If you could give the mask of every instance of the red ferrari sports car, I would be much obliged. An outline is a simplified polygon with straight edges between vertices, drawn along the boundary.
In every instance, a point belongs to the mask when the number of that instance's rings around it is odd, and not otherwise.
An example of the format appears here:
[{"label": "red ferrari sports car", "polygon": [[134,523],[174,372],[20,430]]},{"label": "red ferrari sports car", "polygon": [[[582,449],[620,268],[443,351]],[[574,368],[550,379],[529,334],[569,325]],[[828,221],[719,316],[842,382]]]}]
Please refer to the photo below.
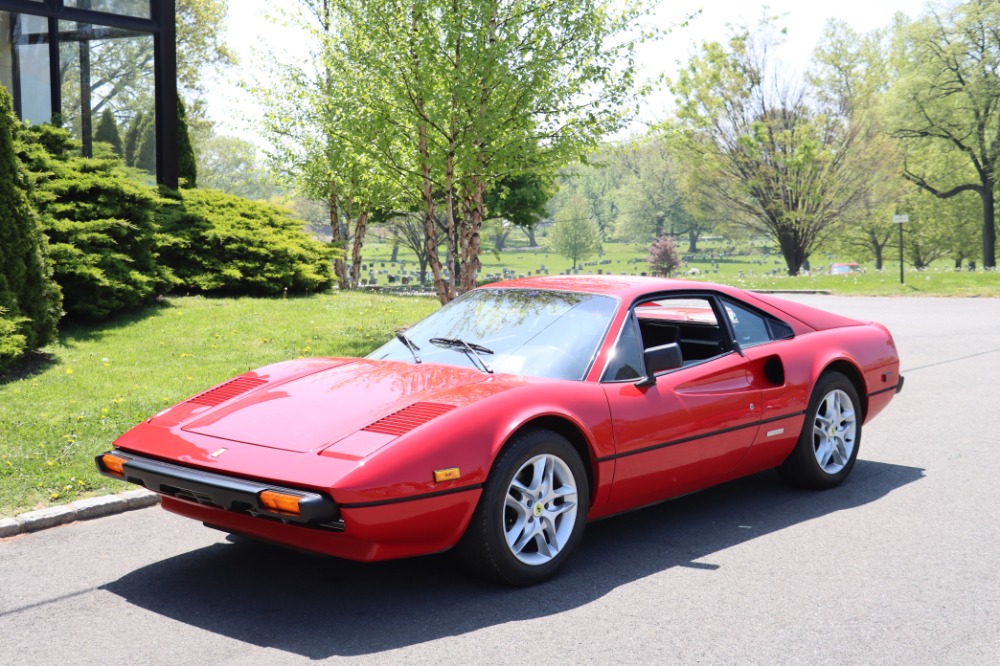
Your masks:
[{"label": "red ferrari sports car", "polygon": [[547,579],[563,566],[581,539],[586,522],[775,467],[790,483],[819,489],[837,486],[849,475],[858,453],[863,424],[883,410],[903,385],[894,340],[887,329],[773,297],[718,285],[648,278],[563,276],[506,281],[473,290],[406,330],[365,358],[319,358],[292,360],[248,372],[163,411],[121,436],[112,450],[96,458],[100,472],[159,492],[163,508],[216,528],[344,558],[367,561],[427,554],[455,547],[471,568],[503,582],[520,586]]}]

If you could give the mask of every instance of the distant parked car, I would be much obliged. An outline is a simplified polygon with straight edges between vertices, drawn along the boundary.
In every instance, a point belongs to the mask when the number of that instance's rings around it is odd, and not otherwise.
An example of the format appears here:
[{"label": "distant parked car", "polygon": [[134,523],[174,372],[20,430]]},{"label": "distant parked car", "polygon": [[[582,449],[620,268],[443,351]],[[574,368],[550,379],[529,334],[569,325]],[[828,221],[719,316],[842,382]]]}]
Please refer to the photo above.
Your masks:
[{"label": "distant parked car", "polygon": [[859,274],[864,272],[858,263],[835,263],[830,265],[830,275],[840,275]]}]

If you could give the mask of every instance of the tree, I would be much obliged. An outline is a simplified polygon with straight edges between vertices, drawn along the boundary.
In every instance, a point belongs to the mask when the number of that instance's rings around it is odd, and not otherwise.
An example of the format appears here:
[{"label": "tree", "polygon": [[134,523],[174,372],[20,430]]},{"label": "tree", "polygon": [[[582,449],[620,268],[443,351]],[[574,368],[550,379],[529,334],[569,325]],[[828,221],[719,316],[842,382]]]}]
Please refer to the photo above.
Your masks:
[{"label": "tree", "polygon": [[649,254],[647,260],[650,266],[652,274],[670,277],[675,269],[681,265],[681,259],[675,243],[672,237],[668,236],[660,236],[654,241],[649,250]]},{"label": "tree", "polygon": [[111,110],[106,108],[102,113],[94,137],[95,141],[104,142],[110,144],[114,152],[119,156],[123,156],[123,145],[121,136],[114,115]]},{"label": "tree", "polygon": [[236,137],[213,134],[200,143],[196,154],[199,183],[201,187],[221,190],[228,193],[251,199],[267,199],[278,194],[279,189],[260,159],[258,147],[252,142]]},{"label": "tree", "polygon": [[[995,269],[997,168],[1000,163],[1000,54],[1000,4],[993,0],[969,0],[940,9],[930,8],[928,17],[901,27],[896,50],[901,53],[899,66],[901,75],[893,91],[898,105],[894,135],[902,140],[907,148],[906,178],[937,198],[948,199],[969,192],[977,194],[982,204],[982,260],[984,268]],[[911,153],[912,147],[928,144],[941,154],[954,153],[964,158],[965,168],[952,173],[935,172],[932,164]]]},{"label": "tree", "polygon": [[[381,218],[394,207],[399,187],[375,158],[373,147],[380,121],[366,103],[366,92],[372,84],[343,51],[351,42],[338,28],[343,28],[343,9],[339,0],[298,0],[299,15],[284,18],[296,22],[315,47],[316,63],[272,62],[272,80],[282,82],[274,88],[255,87],[251,89],[269,109],[264,122],[264,129],[273,146],[268,158],[277,175],[303,196],[325,202],[328,206],[331,243],[335,248],[334,269],[340,289],[355,288],[359,285],[363,246],[368,224],[373,215]],[[350,264],[344,259],[349,248]]]},{"label": "tree", "polygon": [[854,211],[845,215],[847,224],[834,240],[833,245],[857,258],[867,257],[873,259],[878,270],[883,268],[885,250],[898,231],[890,219],[905,204],[914,188],[902,178],[901,169],[903,158],[900,142],[886,132],[885,94],[891,82],[889,57],[888,30],[878,30],[862,35],[842,21],[831,20],[827,24],[822,40],[814,52],[812,65],[806,77],[821,109],[846,117],[859,134],[858,141],[866,146],[868,182]]},{"label": "tree", "polygon": [[154,175],[156,171],[156,130],[153,113],[142,117],[142,124],[137,127],[137,141],[134,156],[133,166]]},{"label": "tree", "polygon": [[[601,137],[622,127],[631,112],[637,87],[634,48],[647,34],[635,24],[648,8],[645,3],[629,3],[619,10],[608,0],[568,0],[556,3],[486,0],[463,2],[452,0],[373,2],[367,0],[305,1],[306,8],[335,22],[323,70],[333,73],[341,84],[332,96],[354,120],[353,131],[326,136],[348,142],[374,162],[368,170],[392,181],[405,205],[382,207],[407,209],[415,203],[423,210],[426,247],[435,286],[442,303],[475,286],[482,224],[486,215],[485,195],[504,178],[532,173],[547,175],[594,147]],[[447,260],[438,259],[437,208],[444,210]],[[459,272],[444,273],[444,266],[459,266]]]},{"label": "tree", "polygon": [[602,245],[599,231],[596,224],[589,215],[587,201],[583,198],[578,196],[571,200],[566,207],[556,214],[554,223],[549,236],[549,243],[553,251],[573,261],[573,269],[578,268],[576,263],[600,252]]},{"label": "tree", "polygon": [[178,155],[178,174],[182,187],[191,188],[197,187],[197,168],[196,157],[189,137],[186,113],[183,101],[178,96],[177,101],[178,123],[177,149]]},{"label": "tree", "polygon": [[668,233],[674,236],[685,234],[689,237],[690,251],[697,251],[697,239],[703,228],[688,212],[682,201],[677,183],[675,159],[668,152],[667,144],[661,136],[635,145],[622,146],[618,152],[620,162],[625,168],[625,179],[615,196],[621,211],[618,228],[621,237],[639,244],[643,245]]},{"label": "tree", "polygon": [[493,220],[502,220],[506,223],[495,225],[492,236],[497,250],[502,252],[509,234],[518,227],[528,233],[538,222],[545,218],[547,213],[546,206],[552,195],[553,186],[550,178],[537,174],[524,174],[501,179],[498,185],[487,191],[484,196],[485,222]]},{"label": "tree", "polygon": [[135,166],[139,143],[146,125],[145,117],[142,111],[136,113],[126,131],[123,149],[124,153],[124,159],[127,166]]},{"label": "tree", "polygon": [[13,112],[11,96],[4,86],[0,86],[0,371],[6,369],[12,361],[25,352],[45,345],[55,337],[57,322],[61,314],[60,293],[51,276],[47,255],[47,244],[39,229],[37,217],[29,202],[26,173],[16,157],[14,140],[19,124]]},{"label": "tree", "polygon": [[745,30],[732,37],[726,46],[716,43],[706,44],[671,85],[678,104],[676,124],[666,128],[681,135],[682,156],[698,176],[699,197],[729,211],[735,222],[772,238],[782,251],[790,275],[796,275],[812,253],[827,240],[856,208],[868,183],[865,162],[867,158],[859,131],[844,114],[818,112],[809,106],[804,91],[777,81],[768,53],[777,41],[772,26],[765,21],[756,33]]}]

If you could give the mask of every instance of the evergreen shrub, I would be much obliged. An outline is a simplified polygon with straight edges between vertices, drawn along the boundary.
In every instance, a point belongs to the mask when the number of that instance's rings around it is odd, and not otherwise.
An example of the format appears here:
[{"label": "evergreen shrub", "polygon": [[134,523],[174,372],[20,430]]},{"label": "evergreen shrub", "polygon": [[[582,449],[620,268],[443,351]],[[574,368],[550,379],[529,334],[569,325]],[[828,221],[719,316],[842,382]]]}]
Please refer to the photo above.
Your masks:
[{"label": "evergreen shrub", "polygon": [[28,196],[26,173],[18,160],[15,139],[20,132],[20,125],[13,113],[11,97],[5,87],[0,86],[0,371],[5,370],[22,354],[45,345],[56,336],[56,325],[61,314],[59,289],[52,278],[47,256],[47,246]]},{"label": "evergreen shrub", "polygon": [[248,200],[216,190],[186,190],[175,192],[164,190],[164,196],[171,196],[172,202],[160,206],[159,223],[165,238],[160,250],[162,258],[172,269],[181,283],[179,290],[205,293],[263,295],[283,293],[286,288],[289,293],[318,292],[332,286],[331,247],[311,237],[303,231],[301,222],[282,209],[265,203]]},{"label": "evergreen shrub", "polygon": [[147,304],[170,289],[176,282],[171,272],[157,257],[158,238],[155,223],[155,210],[159,200],[154,189],[139,184],[129,179],[120,160],[116,158],[82,158],[78,145],[66,131],[47,124],[25,129],[26,146],[24,159],[35,182],[34,197],[44,231],[48,238],[55,278],[63,290],[64,306],[68,314],[85,319],[102,319],[113,313]]}]

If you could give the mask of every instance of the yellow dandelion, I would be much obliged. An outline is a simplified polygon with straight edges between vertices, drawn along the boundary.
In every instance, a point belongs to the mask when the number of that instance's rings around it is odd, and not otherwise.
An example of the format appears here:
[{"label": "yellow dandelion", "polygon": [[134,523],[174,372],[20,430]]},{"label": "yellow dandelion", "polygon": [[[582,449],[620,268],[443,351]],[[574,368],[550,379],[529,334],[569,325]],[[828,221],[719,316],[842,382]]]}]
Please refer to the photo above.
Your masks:
[{"label": "yellow dandelion", "polygon": [[71,367],[66,369],[66,374],[68,375],[72,375],[74,371],[73,370]]}]

